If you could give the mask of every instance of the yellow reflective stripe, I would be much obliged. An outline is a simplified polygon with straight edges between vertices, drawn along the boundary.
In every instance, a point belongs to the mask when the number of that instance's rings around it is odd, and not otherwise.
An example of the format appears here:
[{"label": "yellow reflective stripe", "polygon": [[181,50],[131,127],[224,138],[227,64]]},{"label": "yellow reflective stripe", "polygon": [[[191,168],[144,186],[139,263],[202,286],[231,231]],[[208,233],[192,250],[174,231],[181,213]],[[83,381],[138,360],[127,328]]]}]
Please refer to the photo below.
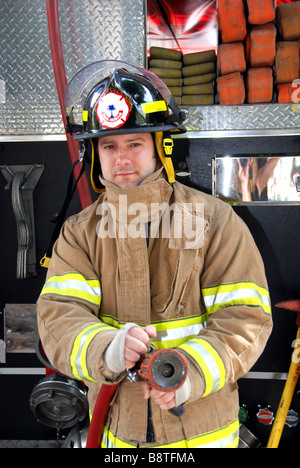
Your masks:
[{"label": "yellow reflective stripe", "polygon": [[[155,327],[158,335],[152,341],[152,343],[156,349],[176,348],[193,337],[197,336],[207,320],[207,314],[202,315],[175,319],[169,321],[153,322],[152,323]],[[100,314],[99,318],[103,322],[119,329],[123,327],[125,323],[120,323],[118,320],[111,316],[107,316]],[[139,324],[138,325],[143,327],[145,325]]]},{"label": "yellow reflective stripe", "polygon": [[88,302],[100,308],[101,300],[101,290],[100,281],[97,279],[85,279],[80,273],[68,273],[60,276],[54,276],[48,279],[41,292],[41,296],[48,294],[78,299]]},{"label": "yellow reflective stripe", "polygon": [[194,337],[198,335],[207,319],[207,315],[196,316],[166,321],[156,323],[154,322],[151,324],[155,326],[157,332],[157,336],[152,340],[152,344],[158,349],[167,348],[174,348],[178,347],[187,341]]},{"label": "yellow reflective stripe", "polygon": [[98,334],[113,328],[101,323],[97,323],[87,327],[80,332],[75,338],[70,356],[70,363],[74,377],[80,380],[85,380],[89,381],[96,382],[90,375],[87,363],[87,357],[88,349],[90,345],[93,340]]},{"label": "yellow reflective stripe", "polygon": [[143,103],[141,104],[142,112],[145,114],[153,113],[158,112],[162,112],[167,110],[167,105],[165,101],[163,100],[159,101],[155,101],[147,103]]},{"label": "yellow reflective stripe", "polygon": [[205,390],[203,397],[219,390],[226,384],[226,370],[223,361],[220,356],[210,343],[201,338],[195,338],[190,340],[179,347],[179,350],[181,350],[188,354],[196,363],[202,372],[205,382]]},{"label": "yellow reflective stripe", "polygon": [[162,448],[166,447],[173,448],[237,448],[239,441],[239,420],[234,420],[227,425],[223,427],[210,432],[199,435],[179,442],[171,443],[167,445],[153,446],[153,448]]},{"label": "yellow reflective stripe", "polygon": [[136,448],[136,445],[131,444],[120,439],[114,436],[114,434],[109,430],[105,427],[104,427],[102,439],[101,443],[100,448]]},{"label": "yellow reflective stripe", "polygon": [[234,420],[227,425],[214,431],[204,434],[191,440],[188,447],[191,448],[237,448],[239,441],[239,420]]},{"label": "yellow reflective stripe", "polygon": [[119,321],[119,320],[111,316],[100,314],[99,315],[99,319],[104,323],[118,329],[122,328],[122,327],[126,324]]},{"label": "yellow reflective stripe", "polygon": [[[225,426],[210,432],[206,433],[187,439],[185,439],[171,443],[159,445],[140,445],[140,448],[175,448],[173,449],[186,448],[237,448],[239,441],[239,420],[234,420]],[[101,444],[101,448],[131,448],[136,446],[122,440],[117,437],[109,430],[105,426]]]},{"label": "yellow reflective stripe", "polygon": [[268,290],[251,282],[242,282],[240,283],[224,284],[219,286],[206,288],[202,289],[204,301],[208,314],[210,315],[225,307],[234,306],[257,306],[262,307],[265,313],[271,314],[270,300]]},{"label": "yellow reflective stripe", "polygon": [[206,315],[198,315],[196,316],[184,317],[182,318],[169,320],[167,321],[153,322],[152,324],[155,326],[157,331],[171,330],[183,327],[186,327],[191,326],[195,324],[203,324],[207,319]]}]

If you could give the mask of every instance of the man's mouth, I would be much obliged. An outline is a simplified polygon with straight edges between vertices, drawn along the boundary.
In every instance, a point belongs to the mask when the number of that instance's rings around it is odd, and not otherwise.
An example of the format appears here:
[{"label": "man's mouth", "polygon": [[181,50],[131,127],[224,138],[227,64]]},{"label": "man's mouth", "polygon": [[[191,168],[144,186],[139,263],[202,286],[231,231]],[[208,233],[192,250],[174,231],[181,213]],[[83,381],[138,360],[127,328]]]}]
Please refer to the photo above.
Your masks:
[{"label": "man's mouth", "polygon": [[135,172],[119,172],[121,173],[117,173],[118,178],[119,177],[123,177],[130,176],[135,174]]}]

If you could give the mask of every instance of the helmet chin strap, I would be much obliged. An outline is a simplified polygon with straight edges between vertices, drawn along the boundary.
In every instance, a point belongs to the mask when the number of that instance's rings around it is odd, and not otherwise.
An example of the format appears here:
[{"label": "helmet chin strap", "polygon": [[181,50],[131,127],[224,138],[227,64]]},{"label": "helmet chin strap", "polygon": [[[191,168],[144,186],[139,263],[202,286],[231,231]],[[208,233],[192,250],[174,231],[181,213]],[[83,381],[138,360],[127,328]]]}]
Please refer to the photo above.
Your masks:
[{"label": "helmet chin strap", "polygon": [[166,172],[168,181],[172,185],[175,181],[175,173],[173,163],[171,158],[173,147],[173,140],[163,132],[159,131],[160,132],[155,132],[155,141],[157,152]]},{"label": "helmet chin strap", "polygon": [[91,147],[91,170],[90,175],[91,183],[93,188],[96,193],[101,193],[105,192],[105,187],[99,188],[96,186],[94,178],[96,160],[94,158],[99,156],[95,150],[94,141],[91,139],[89,139]]}]

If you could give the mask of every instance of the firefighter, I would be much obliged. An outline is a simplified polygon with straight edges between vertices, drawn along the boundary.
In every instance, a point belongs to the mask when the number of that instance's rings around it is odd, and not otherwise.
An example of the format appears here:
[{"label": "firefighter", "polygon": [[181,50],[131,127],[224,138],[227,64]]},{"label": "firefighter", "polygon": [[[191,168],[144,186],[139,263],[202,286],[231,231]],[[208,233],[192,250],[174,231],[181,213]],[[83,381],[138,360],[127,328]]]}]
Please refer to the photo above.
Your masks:
[{"label": "firefighter", "polygon": [[[92,413],[101,385],[119,383],[106,422],[101,447],[169,447],[173,448],[238,447],[239,433],[237,380],[246,374],[262,353],[272,329],[272,322],[268,288],[261,256],[246,226],[228,204],[175,181],[171,155],[173,143],[171,134],[184,132],[183,116],[165,85],[153,74],[140,68],[108,61],[95,63],[78,73],[68,86],[67,92],[69,128],[91,153],[91,179],[93,187],[101,195],[93,205],[67,220],[54,247],[46,281],[38,301],[39,331],[44,349],[53,366],[63,373],[84,381],[89,388],[89,402]],[[126,369],[132,368],[146,351],[150,343],[156,348],[175,348],[183,354],[188,363],[188,377],[182,387],[174,392],[159,392],[148,385],[126,380]],[[182,403],[186,411],[180,418],[171,414],[167,410]],[[81,108],[82,122],[76,122],[76,108]]]}]

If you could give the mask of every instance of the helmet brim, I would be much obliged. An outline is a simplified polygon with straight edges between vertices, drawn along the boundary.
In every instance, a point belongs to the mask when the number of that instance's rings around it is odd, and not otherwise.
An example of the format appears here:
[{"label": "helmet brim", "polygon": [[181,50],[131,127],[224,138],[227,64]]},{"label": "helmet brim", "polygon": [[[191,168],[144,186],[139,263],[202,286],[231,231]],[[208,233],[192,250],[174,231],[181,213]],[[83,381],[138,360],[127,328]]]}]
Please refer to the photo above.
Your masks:
[{"label": "helmet brim", "polygon": [[113,130],[98,131],[84,132],[74,135],[74,140],[78,140],[95,139],[105,136],[123,135],[127,134],[148,133],[165,132],[169,132],[172,134],[179,134],[184,133],[188,130],[182,125],[174,126],[176,125],[163,125],[161,126],[157,126],[153,127],[149,126],[132,128],[121,128]]}]

